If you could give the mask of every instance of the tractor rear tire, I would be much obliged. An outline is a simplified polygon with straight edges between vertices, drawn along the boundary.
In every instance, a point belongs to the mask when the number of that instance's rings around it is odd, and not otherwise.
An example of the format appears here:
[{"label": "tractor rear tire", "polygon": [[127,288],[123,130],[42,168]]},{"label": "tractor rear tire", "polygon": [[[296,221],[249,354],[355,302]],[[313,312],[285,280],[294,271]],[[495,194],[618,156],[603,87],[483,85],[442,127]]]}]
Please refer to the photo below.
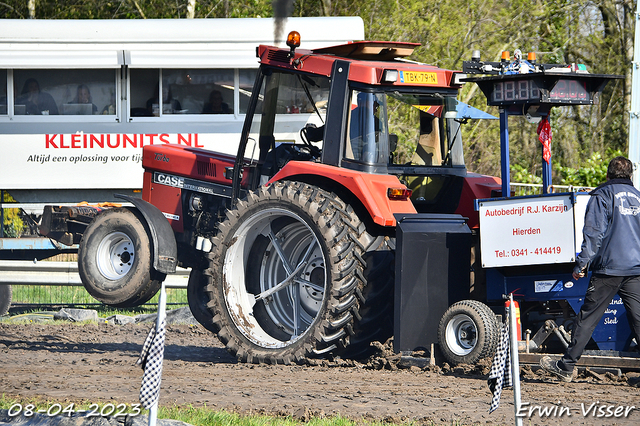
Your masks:
[{"label": "tractor rear tire", "polygon": [[363,273],[365,285],[362,290],[356,293],[359,300],[359,314],[361,318],[354,324],[354,334],[350,339],[349,345],[341,355],[344,358],[362,360],[372,355],[378,350],[370,344],[375,341],[383,344],[393,336],[393,316],[395,273],[395,252],[390,246],[394,245],[393,241],[383,237],[379,237],[370,241],[365,250],[364,260],[365,266]]},{"label": "tractor rear tire", "polygon": [[207,305],[208,297],[206,293],[206,288],[208,284],[207,276],[203,274],[203,271],[196,269],[192,269],[190,273],[187,288],[187,297],[190,310],[195,319],[206,329],[214,333],[216,332],[213,322],[213,316]]},{"label": "tractor rear tire", "polygon": [[294,182],[276,182],[251,192],[232,209],[219,227],[219,232],[212,240],[212,250],[208,255],[209,263],[208,306],[213,315],[214,330],[230,352],[242,362],[280,364],[301,363],[306,357],[338,355],[347,347],[354,333],[354,326],[359,317],[360,301],[358,295],[363,290],[363,257],[365,246],[359,239],[367,237],[366,228],[352,209],[336,195],[311,185]]},{"label": "tractor rear tire", "polygon": [[11,285],[0,285],[0,316],[7,314],[11,305],[12,295],[12,289]]},{"label": "tractor rear tire", "polygon": [[438,338],[441,350],[447,361],[453,365],[464,364],[473,364],[484,358],[493,356],[497,348],[500,335],[500,326],[493,312],[487,305],[475,300],[464,300],[451,305],[443,315],[438,328]]},{"label": "tractor rear tire", "polygon": [[143,304],[156,294],[166,276],[153,269],[151,256],[152,250],[148,230],[144,222],[134,212],[124,208],[113,208],[100,213],[87,228],[80,243],[78,254],[79,275],[86,289],[94,298],[107,305],[115,307],[133,307]]}]

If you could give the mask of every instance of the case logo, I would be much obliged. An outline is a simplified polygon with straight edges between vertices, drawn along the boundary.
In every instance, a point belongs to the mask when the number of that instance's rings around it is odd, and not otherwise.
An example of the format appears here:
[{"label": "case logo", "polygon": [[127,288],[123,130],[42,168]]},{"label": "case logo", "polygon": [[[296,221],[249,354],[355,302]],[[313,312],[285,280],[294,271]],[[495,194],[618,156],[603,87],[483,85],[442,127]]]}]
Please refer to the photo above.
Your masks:
[{"label": "case logo", "polygon": [[165,174],[161,173],[154,173],[154,179],[155,183],[159,183],[165,185],[180,188],[184,188],[184,179],[180,177]]}]

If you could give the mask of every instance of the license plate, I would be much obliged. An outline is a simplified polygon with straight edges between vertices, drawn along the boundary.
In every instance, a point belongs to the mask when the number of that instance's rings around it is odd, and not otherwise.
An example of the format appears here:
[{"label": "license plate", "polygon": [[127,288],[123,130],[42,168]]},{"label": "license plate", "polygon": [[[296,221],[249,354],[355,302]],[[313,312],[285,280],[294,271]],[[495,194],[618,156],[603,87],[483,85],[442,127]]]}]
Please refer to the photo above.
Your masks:
[{"label": "license plate", "polygon": [[418,72],[400,71],[400,82],[406,84],[438,84],[437,73],[429,72]]}]

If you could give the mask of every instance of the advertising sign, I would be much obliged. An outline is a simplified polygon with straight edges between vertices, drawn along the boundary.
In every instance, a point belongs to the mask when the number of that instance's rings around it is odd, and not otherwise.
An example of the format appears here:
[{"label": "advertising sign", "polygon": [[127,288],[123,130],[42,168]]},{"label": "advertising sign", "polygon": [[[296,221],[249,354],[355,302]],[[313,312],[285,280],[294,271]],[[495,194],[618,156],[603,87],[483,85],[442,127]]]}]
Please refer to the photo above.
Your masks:
[{"label": "advertising sign", "polygon": [[4,189],[73,189],[82,188],[93,189],[142,188],[143,170],[141,164],[143,146],[154,144],[175,144],[197,148],[204,148],[234,155],[237,150],[238,135],[234,133],[226,134],[175,134],[103,134],[79,132],[75,134],[3,135],[0,145],[1,154],[0,159],[0,186]]},{"label": "advertising sign", "polygon": [[[149,145],[175,144],[186,147],[199,148],[233,156],[237,154],[242,120],[223,129],[228,132],[208,133],[105,133],[29,134],[25,135],[13,134],[0,136],[0,188],[5,190],[18,189],[136,189],[142,188],[143,171],[141,163],[142,159],[142,147]],[[276,142],[293,142],[300,138],[299,132],[309,120],[309,114],[291,114],[287,121],[283,119],[277,128]],[[247,155],[257,154],[254,141],[249,142]]]},{"label": "advertising sign", "polygon": [[563,194],[540,197],[482,201],[479,205],[482,263],[484,267],[518,266],[527,265],[574,262],[576,254],[576,241],[574,217],[574,207],[571,194]]}]

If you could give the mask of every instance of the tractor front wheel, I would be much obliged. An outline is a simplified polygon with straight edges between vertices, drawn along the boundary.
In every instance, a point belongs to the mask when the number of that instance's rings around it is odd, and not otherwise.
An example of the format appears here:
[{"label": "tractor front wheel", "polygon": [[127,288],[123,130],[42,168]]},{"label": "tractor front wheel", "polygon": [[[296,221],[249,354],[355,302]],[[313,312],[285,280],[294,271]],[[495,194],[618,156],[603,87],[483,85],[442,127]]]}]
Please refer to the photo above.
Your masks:
[{"label": "tractor front wheel", "polygon": [[78,254],[79,275],[87,291],[95,298],[105,304],[116,307],[130,307],[137,306],[151,299],[160,288],[165,275],[153,270],[151,256],[152,249],[147,228],[135,213],[125,208],[113,208],[100,213],[87,228],[80,243]]}]

